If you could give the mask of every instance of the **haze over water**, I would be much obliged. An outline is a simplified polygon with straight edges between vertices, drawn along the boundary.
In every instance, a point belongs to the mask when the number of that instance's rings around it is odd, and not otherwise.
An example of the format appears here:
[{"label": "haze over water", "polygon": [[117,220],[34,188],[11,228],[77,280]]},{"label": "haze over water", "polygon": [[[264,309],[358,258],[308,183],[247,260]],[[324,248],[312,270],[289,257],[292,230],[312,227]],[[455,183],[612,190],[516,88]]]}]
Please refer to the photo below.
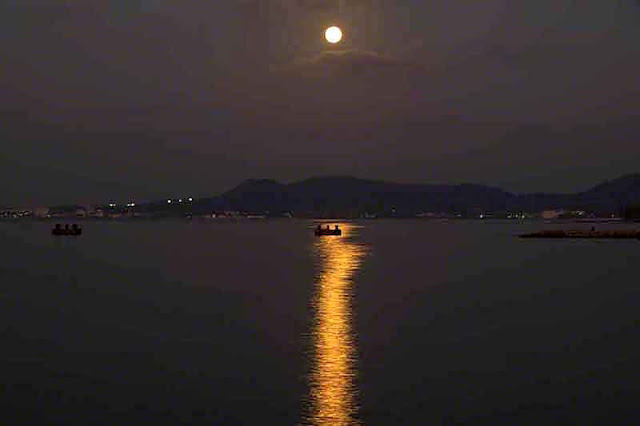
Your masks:
[{"label": "haze over water", "polygon": [[0,318],[3,350],[0,371],[4,381],[1,418],[5,424],[309,424],[313,425],[466,424],[628,424],[636,413],[640,351],[636,344],[640,244],[636,241],[521,241],[513,235],[550,226],[539,223],[384,221],[341,223],[344,233],[342,238],[314,238],[314,223],[294,220],[245,223],[180,222],[88,222],[80,239],[54,239],[48,223],[0,223]]}]

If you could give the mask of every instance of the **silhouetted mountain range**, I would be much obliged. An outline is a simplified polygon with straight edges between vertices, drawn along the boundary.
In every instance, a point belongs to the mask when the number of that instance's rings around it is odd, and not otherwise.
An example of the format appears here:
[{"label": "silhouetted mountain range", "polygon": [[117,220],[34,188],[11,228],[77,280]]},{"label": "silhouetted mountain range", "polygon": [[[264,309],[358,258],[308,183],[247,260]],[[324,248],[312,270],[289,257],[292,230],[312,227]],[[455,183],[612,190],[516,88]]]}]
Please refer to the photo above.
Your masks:
[{"label": "silhouetted mountain range", "polygon": [[511,212],[539,212],[545,210],[584,210],[600,214],[619,213],[629,205],[640,204],[640,174],[632,174],[602,183],[586,191],[572,194],[535,193],[525,194],[511,193],[495,187],[473,184],[443,185],[419,184],[405,184],[361,179],[345,176],[314,177],[303,181],[286,184],[267,179],[251,179],[218,196],[195,201],[192,206],[194,213],[215,210],[234,210],[250,212],[269,212],[273,213],[290,212],[306,214],[319,213],[323,215],[359,215],[367,213],[396,216],[414,215],[418,212],[434,212],[452,214],[472,215],[478,212],[496,213]]}]

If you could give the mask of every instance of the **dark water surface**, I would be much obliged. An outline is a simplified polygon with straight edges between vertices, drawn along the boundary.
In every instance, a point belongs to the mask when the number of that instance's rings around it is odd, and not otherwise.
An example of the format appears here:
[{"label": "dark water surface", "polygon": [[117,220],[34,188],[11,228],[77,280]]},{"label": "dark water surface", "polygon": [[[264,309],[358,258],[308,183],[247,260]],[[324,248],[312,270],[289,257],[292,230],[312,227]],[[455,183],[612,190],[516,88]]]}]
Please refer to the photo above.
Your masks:
[{"label": "dark water surface", "polygon": [[638,418],[640,363],[640,241],[520,240],[513,235],[547,226],[533,223],[370,221],[343,223],[344,237],[315,238],[312,222],[290,220],[238,223],[192,222],[98,222],[85,224],[85,235],[76,239],[50,236],[48,223],[0,223],[1,424],[121,425],[232,424],[390,425],[501,424],[519,425],[578,424],[634,424]]}]

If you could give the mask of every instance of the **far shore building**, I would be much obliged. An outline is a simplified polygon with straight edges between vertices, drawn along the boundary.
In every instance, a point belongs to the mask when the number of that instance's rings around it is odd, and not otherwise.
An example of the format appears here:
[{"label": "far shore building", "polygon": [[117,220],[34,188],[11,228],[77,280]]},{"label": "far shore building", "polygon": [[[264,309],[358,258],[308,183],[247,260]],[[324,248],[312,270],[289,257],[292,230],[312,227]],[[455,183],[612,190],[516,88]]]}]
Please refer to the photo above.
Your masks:
[{"label": "far shore building", "polygon": [[90,209],[88,212],[88,216],[94,218],[104,218],[105,216],[105,214],[102,208],[97,207],[97,208]]},{"label": "far shore building", "polygon": [[564,210],[546,210],[541,213],[541,217],[544,219],[548,220],[557,219],[559,218],[565,213]]},{"label": "far shore building", "polygon": [[11,219],[26,217],[30,216],[33,212],[29,209],[23,208],[3,208],[0,212],[0,217],[5,218],[13,218]]},{"label": "far shore building", "polygon": [[48,207],[37,207],[33,209],[33,216],[37,218],[45,218],[49,217],[49,213],[50,211]]}]

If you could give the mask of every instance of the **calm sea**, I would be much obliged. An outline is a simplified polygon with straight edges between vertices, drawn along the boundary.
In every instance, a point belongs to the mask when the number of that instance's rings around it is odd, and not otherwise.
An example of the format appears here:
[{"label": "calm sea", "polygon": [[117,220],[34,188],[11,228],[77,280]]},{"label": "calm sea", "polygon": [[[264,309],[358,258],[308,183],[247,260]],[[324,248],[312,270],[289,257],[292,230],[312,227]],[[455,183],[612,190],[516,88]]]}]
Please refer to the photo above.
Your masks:
[{"label": "calm sea", "polygon": [[249,222],[88,222],[83,236],[76,239],[50,236],[50,223],[0,223],[1,424],[44,425],[236,425],[469,425],[635,424],[640,393],[640,241],[550,240],[518,240],[514,234],[553,226],[540,223],[373,221],[342,223],[343,237],[314,238],[312,221],[276,220]]}]

